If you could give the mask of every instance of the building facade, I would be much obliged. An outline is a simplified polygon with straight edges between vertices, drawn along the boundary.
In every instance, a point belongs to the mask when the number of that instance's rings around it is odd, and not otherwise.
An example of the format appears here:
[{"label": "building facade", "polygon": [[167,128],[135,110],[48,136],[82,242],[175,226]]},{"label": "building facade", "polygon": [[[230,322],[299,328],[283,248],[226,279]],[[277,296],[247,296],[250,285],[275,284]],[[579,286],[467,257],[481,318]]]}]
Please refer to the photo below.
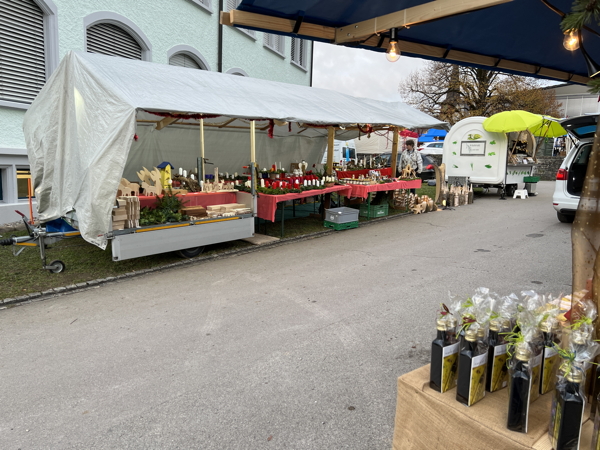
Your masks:
[{"label": "building facade", "polygon": [[560,104],[561,117],[565,118],[594,113],[600,113],[599,95],[589,93],[589,89],[586,85],[572,84],[561,84],[546,88],[554,91],[557,100]]},{"label": "building facade", "polygon": [[29,105],[67,52],[73,50],[86,51],[185,67],[197,70],[206,70],[309,86],[312,79],[312,46],[309,41],[219,25],[219,11],[236,8],[240,0],[0,0],[0,137],[0,224],[18,221],[15,209],[29,214],[28,191],[29,167],[22,128],[23,117]]}]

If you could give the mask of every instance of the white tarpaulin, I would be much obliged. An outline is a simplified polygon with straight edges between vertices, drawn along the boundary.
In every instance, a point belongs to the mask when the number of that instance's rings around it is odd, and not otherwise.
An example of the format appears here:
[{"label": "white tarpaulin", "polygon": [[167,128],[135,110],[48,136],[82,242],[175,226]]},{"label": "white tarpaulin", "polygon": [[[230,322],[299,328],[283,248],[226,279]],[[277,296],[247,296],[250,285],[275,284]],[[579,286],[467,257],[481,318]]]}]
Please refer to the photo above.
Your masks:
[{"label": "white tarpaulin", "polygon": [[[354,124],[388,125],[415,128],[435,128],[445,124],[402,103],[390,103],[358,98],[332,91],[276,82],[87,53],[69,52],[25,114],[24,129],[40,221],[46,222],[76,211],[82,237],[104,249],[106,245],[105,235],[110,229],[110,214],[120,180],[125,170],[129,174],[145,165],[150,168],[163,161],[169,161],[177,167],[180,161],[170,161],[170,156],[189,148],[197,152],[180,164],[189,164],[199,156],[191,135],[199,136],[198,121],[193,118],[179,120],[176,124],[159,130],[152,126],[136,126],[146,120],[162,120],[150,112],[198,114],[217,116],[205,119],[207,145],[217,146],[217,141],[230,142],[216,157],[224,164],[235,155],[237,168],[241,161],[249,163],[249,135],[243,145],[249,119],[257,120],[257,146],[263,145],[262,153],[257,149],[258,164],[277,162],[281,153],[292,152],[296,160],[307,151],[325,147],[327,130],[303,125],[335,125],[350,126]],[[357,132],[338,130],[337,139],[356,138]],[[268,138],[269,119],[274,120],[273,139]],[[137,143],[133,139],[136,132],[141,136]]]}]

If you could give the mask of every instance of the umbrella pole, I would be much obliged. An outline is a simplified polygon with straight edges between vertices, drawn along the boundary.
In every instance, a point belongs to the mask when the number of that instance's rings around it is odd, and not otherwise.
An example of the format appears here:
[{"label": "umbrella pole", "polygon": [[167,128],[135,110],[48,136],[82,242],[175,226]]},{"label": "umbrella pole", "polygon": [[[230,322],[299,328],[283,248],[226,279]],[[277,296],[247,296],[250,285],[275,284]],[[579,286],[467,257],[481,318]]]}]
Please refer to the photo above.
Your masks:
[{"label": "umbrella pole", "polygon": [[512,151],[514,151],[514,148],[516,148],[516,140],[512,150],[510,150],[510,153],[508,147],[507,149],[506,163],[505,170],[505,174],[502,192],[501,195],[500,200],[506,200],[506,186],[507,174],[509,158],[509,152],[512,156]]}]

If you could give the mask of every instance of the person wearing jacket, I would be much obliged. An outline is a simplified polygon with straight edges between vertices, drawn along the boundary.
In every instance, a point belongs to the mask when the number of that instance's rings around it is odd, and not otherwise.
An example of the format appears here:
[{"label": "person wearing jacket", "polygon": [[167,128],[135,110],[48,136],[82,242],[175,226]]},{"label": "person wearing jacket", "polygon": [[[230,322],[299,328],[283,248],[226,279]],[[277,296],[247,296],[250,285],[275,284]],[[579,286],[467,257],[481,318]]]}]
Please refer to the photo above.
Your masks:
[{"label": "person wearing jacket", "polygon": [[[414,148],[414,141],[409,139],[406,143],[406,150],[402,152],[400,160],[399,169],[400,172],[408,165],[410,164],[411,168],[416,171],[417,177],[422,172],[423,166],[423,162],[421,154]],[[411,193],[415,193],[415,189],[411,189]]]}]

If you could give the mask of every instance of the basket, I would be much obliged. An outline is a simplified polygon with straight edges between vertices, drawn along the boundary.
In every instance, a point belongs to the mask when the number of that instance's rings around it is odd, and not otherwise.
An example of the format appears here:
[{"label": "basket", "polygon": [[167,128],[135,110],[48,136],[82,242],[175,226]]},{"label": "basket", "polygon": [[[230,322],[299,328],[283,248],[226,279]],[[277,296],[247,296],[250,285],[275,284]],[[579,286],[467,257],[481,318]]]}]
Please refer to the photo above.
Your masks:
[{"label": "basket", "polygon": [[534,176],[527,176],[523,178],[523,182],[528,183],[536,183],[540,181],[540,177]]},{"label": "basket", "polygon": [[360,205],[360,216],[368,218],[384,217],[388,215],[389,210],[389,206],[387,203],[380,205],[368,205],[364,203]]},{"label": "basket", "polygon": [[324,227],[333,229],[337,231],[351,229],[356,228],[360,225],[358,221],[342,223],[328,222],[330,221],[325,220],[324,223]]}]

